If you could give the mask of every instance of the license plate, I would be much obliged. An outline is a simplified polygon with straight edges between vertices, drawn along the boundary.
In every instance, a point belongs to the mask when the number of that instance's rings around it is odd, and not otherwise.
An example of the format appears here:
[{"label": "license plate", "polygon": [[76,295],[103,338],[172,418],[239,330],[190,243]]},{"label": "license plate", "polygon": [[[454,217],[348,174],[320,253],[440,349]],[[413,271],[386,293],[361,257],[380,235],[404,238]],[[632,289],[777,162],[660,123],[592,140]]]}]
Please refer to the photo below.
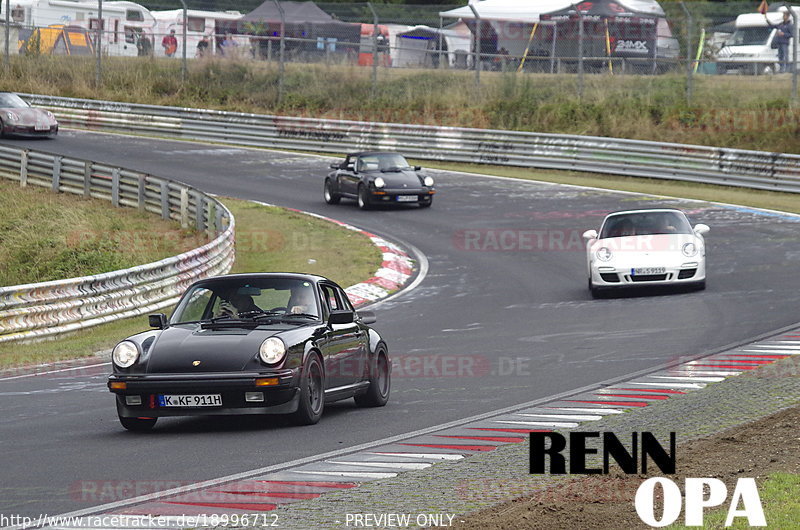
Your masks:
[{"label": "license plate", "polygon": [[34,128],[35,128],[36,131],[45,131],[50,129],[50,126],[46,124],[36,124]]},{"label": "license plate", "polygon": [[665,267],[645,267],[641,268],[636,268],[632,269],[631,274],[635,276],[636,275],[650,275],[665,274],[666,272]]},{"label": "license plate", "polygon": [[398,196],[397,197],[397,201],[400,202],[417,202],[419,198],[415,195],[400,195]]},{"label": "license plate", "polygon": [[159,407],[211,407],[222,406],[221,394],[208,394],[206,395],[158,395],[158,399]]}]

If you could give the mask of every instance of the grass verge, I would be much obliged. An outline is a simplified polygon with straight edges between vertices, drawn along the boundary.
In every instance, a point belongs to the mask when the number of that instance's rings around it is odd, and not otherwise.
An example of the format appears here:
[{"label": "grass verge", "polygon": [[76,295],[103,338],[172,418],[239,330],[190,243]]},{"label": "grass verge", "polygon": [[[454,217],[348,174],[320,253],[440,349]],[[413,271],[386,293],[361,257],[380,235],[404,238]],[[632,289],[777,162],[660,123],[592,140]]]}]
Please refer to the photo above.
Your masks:
[{"label": "grass verge", "polygon": [[[800,475],[788,473],[775,473],[768,476],[758,487],[763,509],[767,520],[768,526],[781,529],[797,528],[800,523],[800,505],[796,502],[800,494]],[[707,529],[729,528],[740,529],[750,528],[746,518],[740,517],[735,518],[732,525],[728,527],[725,526],[728,511],[727,507],[715,509],[706,513],[703,527]],[[679,525],[668,526],[668,530],[674,530],[690,528],[698,528]],[[730,490],[728,500],[732,492]]]},{"label": "grass verge", "polygon": [[13,181],[0,178],[0,285],[16,285],[62,279],[113,271],[156,261],[204,244],[203,236],[194,232],[180,229],[179,224],[128,208],[110,208],[107,201],[84,198],[70,194],[54,193],[46,189],[32,186],[22,188]]},{"label": "grass verge", "polygon": [[[337,226],[329,222],[279,208],[262,206],[235,199],[222,198],[222,202],[233,212],[237,223],[237,258],[232,272],[275,271],[305,272],[324,275],[346,287],[372,276],[379,266],[382,258],[380,251],[364,235]],[[128,335],[147,329],[146,316],[126,319],[80,331],[53,342],[43,342],[28,344],[0,344],[0,369],[4,369],[90,356],[98,352],[107,351],[117,342]]]}]

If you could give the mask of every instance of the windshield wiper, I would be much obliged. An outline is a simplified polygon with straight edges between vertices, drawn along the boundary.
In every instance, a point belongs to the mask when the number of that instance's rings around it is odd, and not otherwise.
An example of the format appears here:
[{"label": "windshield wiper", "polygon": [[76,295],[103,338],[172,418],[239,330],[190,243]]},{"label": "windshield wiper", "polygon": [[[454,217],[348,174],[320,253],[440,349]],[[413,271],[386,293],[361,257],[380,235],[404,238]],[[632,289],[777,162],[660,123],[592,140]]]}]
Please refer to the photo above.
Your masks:
[{"label": "windshield wiper", "polygon": [[287,313],[280,316],[283,318],[296,317],[300,317],[308,319],[312,319],[316,320],[319,318],[317,315],[306,313]]}]

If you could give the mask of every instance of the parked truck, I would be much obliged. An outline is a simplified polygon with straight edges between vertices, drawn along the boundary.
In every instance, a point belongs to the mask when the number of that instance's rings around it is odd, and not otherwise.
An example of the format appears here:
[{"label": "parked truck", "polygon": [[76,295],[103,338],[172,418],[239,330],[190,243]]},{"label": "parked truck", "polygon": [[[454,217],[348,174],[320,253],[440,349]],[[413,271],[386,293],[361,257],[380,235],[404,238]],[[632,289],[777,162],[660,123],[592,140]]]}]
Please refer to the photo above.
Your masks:
[{"label": "parked truck", "polygon": [[[738,73],[756,75],[773,74],[779,71],[777,50],[771,47],[776,34],[775,26],[782,21],[783,15],[782,11],[775,10],[765,14],[759,13],[750,13],[739,15],[735,22],[735,31],[716,56],[717,74]],[[796,17],[800,17],[800,6],[789,7]],[[794,57],[793,47],[796,39],[792,38],[789,50],[789,58]]]}]

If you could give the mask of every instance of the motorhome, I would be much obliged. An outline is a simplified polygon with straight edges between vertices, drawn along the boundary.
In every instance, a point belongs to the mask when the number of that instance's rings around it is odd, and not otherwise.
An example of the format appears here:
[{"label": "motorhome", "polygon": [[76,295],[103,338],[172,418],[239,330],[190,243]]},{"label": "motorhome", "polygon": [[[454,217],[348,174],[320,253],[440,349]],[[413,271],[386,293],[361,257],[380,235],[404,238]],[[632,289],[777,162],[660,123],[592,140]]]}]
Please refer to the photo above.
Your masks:
[{"label": "motorhome", "polygon": [[[10,19],[31,32],[36,28],[43,28],[58,24],[85,28],[91,32],[102,31],[101,45],[104,54],[118,56],[135,56],[140,53],[139,40],[146,37],[152,40],[152,35],[155,25],[155,20],[148,9],[137,3],[126,1],[117,1],[103,2],[102,21],[99,15],[97,2],[91,2],[60,0],[15,0],[10,3]],[[4,19],[7,3],[3,2],[0,9],[0,19]]]},{"label": "motorhome", "polygon": [[[783,13],[776,10],[765,14],[757,13],[750,13],[739,15],[735,22],[735,31],[716,55],[717,73],[742,73],[755,75],[772,74],[779,71],[777,50],[772,48],[772,43],[776,33],[774,26],[780,23],[783,18]],[[800,6],[791,6],[792,11],[800,20]],[[789,57],[793,57],[793,48],[795,39],[792,38],[789,50]]]},{"label": "motorhome", "polygon": [[[237,11],[229,11],[219,12],[189,9],[186,14],[187,19],[186,32],[186,55],[190,58],[196,56],[198,43],[205,35],[209,40],[208,54],[215,54],[219,51],[219,47],[229,33],[236,33],[239,21],[243,15]],[[165,49],[160,45],[163,37],[174,30],[178,43],[178,47],[173,57],[182,57],[183,9],[155,11],[151,12],[157,23],[156,30],[155,55],[160,56],[165,56]],[[240,49],[248,49],[248,37],[234,34],[232,38],[238,44]]]}]

